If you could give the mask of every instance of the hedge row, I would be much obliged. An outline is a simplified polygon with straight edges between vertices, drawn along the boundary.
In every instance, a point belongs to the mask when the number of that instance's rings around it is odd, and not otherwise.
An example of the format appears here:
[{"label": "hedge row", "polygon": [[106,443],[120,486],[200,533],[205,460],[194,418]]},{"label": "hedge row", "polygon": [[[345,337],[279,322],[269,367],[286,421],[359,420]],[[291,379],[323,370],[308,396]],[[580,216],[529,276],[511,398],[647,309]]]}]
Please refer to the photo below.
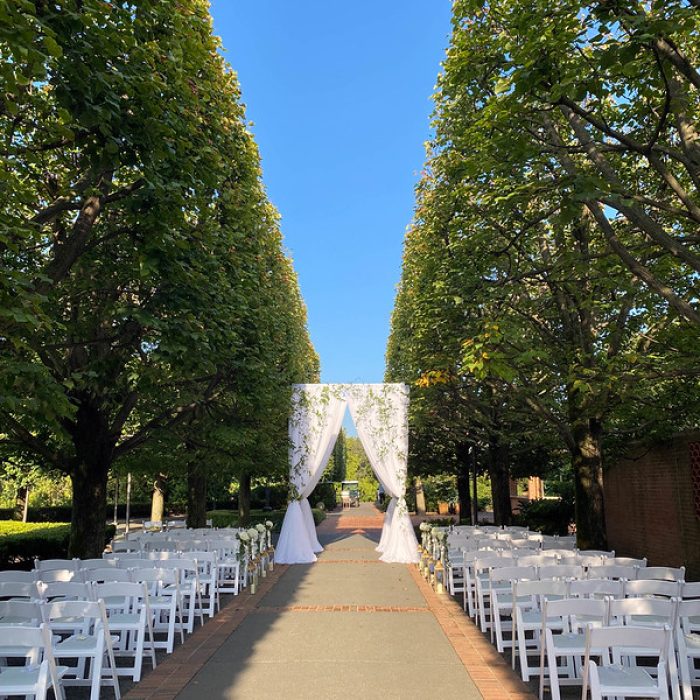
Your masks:
[{"label": "hedge row", "polygon": [[[251,514],[249,526],[253,526],[259,523],[264,523],[269,520],[273,523],[273,532],[279,532],[280,531],[283,518],[286,510],[277,510],[275,511],[251,511]],[[230,510],[214,510],[207,512],[207,518],[212,519],[212,527],[238,527],[238,512]],[[316,509],[312,509],[315,524],[318,525],[325,519],[326,515],[322,510]]]},{"label": "hedge row", "polygon": [[[25,523],[2,520],[0,524],[0,569],[31,569],[35,558],[47,559],[52,558],[64,558],[68,556],[68,548],[70,532],[70,523]],[[106,533],[106,541],[111,540],[115,532],[114,526],[108,525]]]}]

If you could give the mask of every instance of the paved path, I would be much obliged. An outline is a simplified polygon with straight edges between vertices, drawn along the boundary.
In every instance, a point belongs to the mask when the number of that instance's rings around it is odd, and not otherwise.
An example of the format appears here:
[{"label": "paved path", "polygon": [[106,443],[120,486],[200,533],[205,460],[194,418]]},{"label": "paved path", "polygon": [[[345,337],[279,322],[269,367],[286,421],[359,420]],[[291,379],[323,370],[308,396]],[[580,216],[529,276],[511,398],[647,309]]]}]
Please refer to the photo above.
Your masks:
[{"label": "paved path", "polygon": [[439,697],[443,700],[511,700],[533,698],[454,602],[436,595],[418,575],[416,567],[381,563],[375,550],[383,518],[373,507],[368,506],[330,515],[319,528],[319,538],[325,548],[315,565],[280,566],[262,583],[259,595],[251,596],[246,590],[126,696],[131,700],[167,700],[235,700],[239,698],[402,698]]}]

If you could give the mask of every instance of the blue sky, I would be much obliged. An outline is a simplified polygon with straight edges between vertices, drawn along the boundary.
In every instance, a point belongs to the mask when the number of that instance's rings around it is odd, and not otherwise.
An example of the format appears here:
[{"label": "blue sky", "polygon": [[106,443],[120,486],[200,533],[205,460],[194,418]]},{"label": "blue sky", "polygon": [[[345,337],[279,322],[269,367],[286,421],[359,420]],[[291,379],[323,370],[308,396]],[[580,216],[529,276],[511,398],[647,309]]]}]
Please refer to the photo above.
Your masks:
[{"label": "blue sky", "polygon": [[450,0],[354,0],[350,2],[310,0],[213,0],[211,9],[216,33],[222,37],[226,57],[239,75],[247,111],[262,156],[264,179],[270,198],[280,211],[285,244],[293,258],[308,309],[310,334],[321,359],[322,382],[383,382],[385,349],[396,286],[400,277],[403,234],[412,216],[414,187],[424,161],[424,143],[429,137],[430,98],[449,38]]}]

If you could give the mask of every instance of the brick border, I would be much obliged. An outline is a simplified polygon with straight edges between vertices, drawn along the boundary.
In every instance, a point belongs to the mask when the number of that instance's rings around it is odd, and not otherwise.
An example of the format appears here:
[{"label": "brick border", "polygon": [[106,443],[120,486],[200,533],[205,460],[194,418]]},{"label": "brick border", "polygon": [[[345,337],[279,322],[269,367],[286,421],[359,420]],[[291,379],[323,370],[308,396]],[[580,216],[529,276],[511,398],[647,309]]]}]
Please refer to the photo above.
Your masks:
[{"label": "brick border", "polygon": [[252,613],[268,613],[272,612],[276,613],[291,612],[339,612],[362,613],[412,613],[416,612],[427,613],[433,612],[429,608],[417,606],[387,606],[365,605],[321,605],[317,606],[309,605],[296,605],[292,606],[268,607],[261,606],[249,611]]},{"label": "brick border", "polygon": [[429,611],[432,612],[477,688],[485,700],[532,700],[536,698],[529,688],[516,674],[487,638],[464,612],[461,606],[449,594],[438,595],[420,574],[417,565],[408,565],[412,577],[426,601]]},{"label": "brick border", "polygon": [[256,611],[258,602],[275,584],[289,567],[276,564],[273,572],[259,579],[258,592],[252,596],[246,588],[219,612],[191,635],[154,669],[146,672],[148,661],[144,659],[144,678],[124,695],[123,700],[170,700],[178,695],[218,650],[249,614]]}]

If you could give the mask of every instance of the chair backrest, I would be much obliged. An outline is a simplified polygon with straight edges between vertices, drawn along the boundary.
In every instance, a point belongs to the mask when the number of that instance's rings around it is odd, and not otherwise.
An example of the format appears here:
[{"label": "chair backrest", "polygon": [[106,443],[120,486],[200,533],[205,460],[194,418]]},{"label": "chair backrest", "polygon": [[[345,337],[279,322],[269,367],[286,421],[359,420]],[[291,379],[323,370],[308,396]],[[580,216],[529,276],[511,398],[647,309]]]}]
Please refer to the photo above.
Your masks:
[{"label": "chair backrest", "polygon": [[682,586],[682,597],[685,599],[689,599],[700,598],[700,582],[684,582]]},{"label": "chair backrest", "polygon": [[61,601],[52,601],[44,603],[42,609],[44,620],[50,627],[55,627],[59,629],[80,629],[82,634],[90,634],[97,633],[105,628],[106,614],[103,601],[63,600]]},{"label": "chair backrest", "polygon": [[493,568],[489,570],[489,578],[491,583],[502,582],[508,582],[530,580],[537,578],[537,569],[533,566],[519,566],[510,566]]},{"label": "chair backrest", "polygon": [[615,551],[613,550],[608,551],[604,550],[594,550],[590,549],[588,550],[579,550],[579,554],[583,556],[600,556],[606,559],[615,558]]},{"label": "chair backrest", "polygon": [[0,571],[0,582],[21,582],[30,583],[35,581],[36,579],[35,571],[10,571]]},{"label": "chair backrest", "polygon": [[675,626],[676,616],[679,599],[647,598],[635,598],[613,599],[609,600],[610,624],[623,624],[633,626],[658,626],[662,624],[667,624],[671,627]]},{"label": "chair backrest", "polygon": [[635,580],[637,576],[638,567],[612,564],[604,564],[606,565],[589,566],[587,569],[587,574],[589,578],[600,579],[618,579]]},{"label": "chair backrest", "polygon": [[667,598],[680,597],[683,584],[679,581],[657,580],[635,580],[633,581],[626,581],[624,587],[624,593],[625,597],[662,596]]},{"label": "chair backrest", "polygon": [[78,568],[76,564],[79,560],[75,559],[49,559],[43,560],[36,558],[34,561],[34,568],[38,571],[63,570],[70,570],[74,571]]},{"label": "chair backrest", "polygon": [[646,567],[638,569],[638,579],[662,580],[669,581],[685,581],[685,567],[683,566],[678,568],[663,566],[655,566],[653,567]]},{"label": "chair backrest", "polygon": [[[658,656],[660,662],[665,662],[670,640],[670,627],[667,625],[659,628],[613,626],[596,627],[589,626],[586,631],[586,648],[584,660],[584,664],[587,665],[591,655],[598,656],[600,650],[608,650],[612,652],[609,656],[614,664],[622,665],[625,655],[640,656],[639,649],[649,650],[644,656]],[[659,681],[665,683],[665,678]],[[608,658],[608,653],[603,655]]]},{"label": "chair backrest", "polygon": [[179,577],[176,569],[157,568],[141,567],[143,568],[135,568],[131,570],[131,574],[133,582],[142,582],[169,585],[179,583]]},{"label": "chair backrest", "polygon": [[528,554],[524,556],[518,556],[517,560],[518,566],[534,566],[538,567],[543,566],[557,565],[558,559],[556,555],[551,555],[546,552],[536,554]]},{"label": "chair backrest", "polygon": [[45,601],[50,601],[59,598],[65,600],[70,600],[93,601],[94,599],[91,583],[73,582],[53,582],[47,583],[43,582],[39,582],[37,586],[42,599]]},{"label": "chair backrest", "polygon": [[564,632],[576,632],[585,624],[592,624],[607,625],[609,618],[609,599],[579,598],[564,598],[559,600],[545,600],[542,607],[542,620],[549,620],[553,618],[558,618],[563,622]]},{"label": "chair backrest", "polygon": [[93,559],[88,559],[80,560],[79,565],[79,570],[84,571],[92,569],[100,569],[109,566],[116,567],[116,559],[112,558],[97,558]]},{"label": "chair backrest", "polygon": [[571,581],[569,585],[569,597],[594,598],[601,598],[605,596],[619,597],[623,597],[624,593],[624,581],[613,579],[586,579]]},{"label": "chair backrest", "polygon": [[96,598],[103,601],[108,614],[111,612],[132,613],[140,613],[142,604],[147,604],[148,600],[148,590],[145,582],[107,582],[95,584],[94,589]]},{"label": "chair backrest", "polygon": [[562,579],[566,578],[579,579],[583,578],[584,572],[583,566],[575,564],[570,564],[566,565],[562,564],[555,564],[553,565],[547,565],[538,567],[538,576],[542,579]]},{"label": "chair backrest", "polygon": [[136,552],[140,551],[141,547],[140,541],[136,540],[113,540],[111,543],[111,553],[126,552]]},{"label": "chair backrest", "polygon": [[152,553],[157,552],[178,552],[182,546],[182,542],[168,541],[155,541],[151,542],[146,542],[144,546],[144,551]]},{"label": "chair backrest", "polygon": [[546,580],[539,579],[526,581],[527,580],[514,581],[512,587],[513,600],[526,596],[530,596],[533,601],[535,600],[539,601],[545,599],[549,596],[560,597],[565,597],[567,594],[568,584],[565,580],[551,579]]},{"label": "chair backrest", "polygon": [[608,561],[609,564],[626,566],[647,567],[647,558],[642,558],[622,557],[616,556]]},{"label": "chair backrest", "polygon": [[32,582],[15,582],[10,581],[6,582],[0,582],[0,599],[15,598],[38,599],[39,595],[37,588],[37,584]]},{"label": "chair backrest", "polygon": [[145,558],[145,554],[143,558],[135,558],[121,559],[117,560],[117,568],[122,569],[140,568],[159,567],[159,560],[154,560]]},{"label": "chair backrest", "polygon": [[84,577],[87,582],[99,583],[112,582],[131,582],[130,568],[118,568],[115,566],[109,566],[98,569],[90,569],[83,572]]},{"label": "chair backrest", "polygon": [[146,558],[147,555],[145,553],[136,551],[137,552],[121,552],[107,553],[102,556],[107,561],[131,559],[137,559],[135,560]]},{"label": "chair backrest", "polygon": [[25,600],[20,601],[14,600],[8,600],[4,601],[0,601],[0,630],[9,625],[31,624],[37,627],[42,621],[41,609],[38,602]]},{"label": "chair backrest", "polygon": [[501,568],[507,566],[516,566],[516,561],[511,557],[500,557],[489,556],[482,558],[478,558],[474,560],[474,570],[478,573],[482,573],[487,571],[492,568]]},{"label": "chair backrest", "polygon": [[58,569],[51,569],[47,570],[41,570],[35,572],[36,581],[41,581],[45,583],[54,582],[61,582],[82,581],[82,574],[80,570]]}]

